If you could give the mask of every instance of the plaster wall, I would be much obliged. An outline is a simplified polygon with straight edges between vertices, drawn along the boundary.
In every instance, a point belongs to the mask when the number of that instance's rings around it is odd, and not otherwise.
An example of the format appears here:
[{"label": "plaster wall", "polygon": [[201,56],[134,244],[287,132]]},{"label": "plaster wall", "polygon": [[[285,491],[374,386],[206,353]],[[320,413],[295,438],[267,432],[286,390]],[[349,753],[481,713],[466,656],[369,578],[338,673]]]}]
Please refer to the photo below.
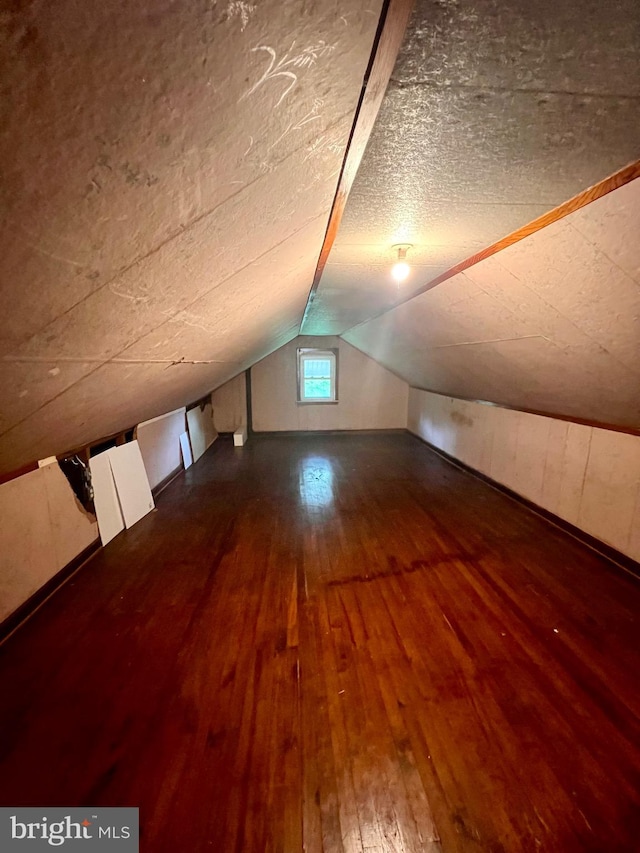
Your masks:
[{"label": "plaster wall", "polygon": [[632,435],[484,404],[464,401],[411,388],[409,394],[408,429],[442,450],[586,532],[636,560],[640,560],[640,437]]},{"label": "plaster wall", "polygon": [[82,508],[58,465],[54,463],[21,476],[0,485],[0,610],[0,622],[7,617],[70,561],[99,537],[95,518]]},{"label": "plaster wall", "polygon": [[[257,431],[345,430],[406,428],[408,385],[372,359],[339,338],[330,336],[316,337],[298,337],[255,365],[251,370],[253,427]],[[334,404],[297,404],[297,362],[296,352],[298,347],[338,348],[338,402]]]}]

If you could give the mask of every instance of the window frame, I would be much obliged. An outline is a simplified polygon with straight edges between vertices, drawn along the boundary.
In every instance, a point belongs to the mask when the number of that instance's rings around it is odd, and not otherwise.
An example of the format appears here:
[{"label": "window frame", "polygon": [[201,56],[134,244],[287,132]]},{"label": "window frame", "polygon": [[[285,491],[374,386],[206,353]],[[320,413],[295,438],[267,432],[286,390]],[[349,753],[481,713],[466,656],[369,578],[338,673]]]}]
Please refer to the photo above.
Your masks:
[{"label": "window frame", "polygon": [[[298,405],[334,405],[338,403],[338,348],[321,349],[316,347],[297,347],[296,370],[297,387],[296,394],[296,401]],[[331,398],[305,398],[304,391],[304,379],[303,364],[305,360],[320,359],[329,358],[332,366],[330,378],[333,393]]]}]

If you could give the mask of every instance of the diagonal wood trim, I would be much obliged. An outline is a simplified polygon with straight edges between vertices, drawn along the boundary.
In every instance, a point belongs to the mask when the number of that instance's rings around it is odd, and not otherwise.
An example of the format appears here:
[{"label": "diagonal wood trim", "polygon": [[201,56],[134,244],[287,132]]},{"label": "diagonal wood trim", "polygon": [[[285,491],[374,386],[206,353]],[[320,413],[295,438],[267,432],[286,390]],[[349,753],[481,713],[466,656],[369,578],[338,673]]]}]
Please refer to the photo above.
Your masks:
[{"label": "diagonal wood trim", "polygon": [[460,262],[445,272],[418,288],[390,307],[351,327],[357,328],[391,311],[491,256],[530,236],[546,227],[640,177],[640,160],[637,160],[565,202],[479,252]]},{"label": "diagonal wood trim", "polygon": [[514,244],[615,190],[640,176],[640,160],[637,160],[595,185],[585,190],[566,202],[548,212],[493,244],[456,265],[411,294],[409,298],[413,298],[443,282],[466,269]]},{"label": "diagonal wood trim", "polygon": [[345,206],[388,85],[415,0],[387,0],[383,8],[369,66],[365,75],[363,86],[340,175],[338,186],[310,292],[300,326],[301,331],[307,317],[321,277],[340,225]]}]

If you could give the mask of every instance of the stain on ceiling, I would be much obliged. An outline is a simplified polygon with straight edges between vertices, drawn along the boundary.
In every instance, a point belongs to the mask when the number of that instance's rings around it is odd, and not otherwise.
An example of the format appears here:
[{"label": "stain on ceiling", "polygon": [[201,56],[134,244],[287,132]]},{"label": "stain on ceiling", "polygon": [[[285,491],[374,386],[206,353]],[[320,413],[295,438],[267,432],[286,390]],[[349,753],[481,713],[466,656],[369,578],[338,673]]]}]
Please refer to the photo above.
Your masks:
[{"label": "stain on ceiling", "polygon": [[2,250],[0,257],[0,470],[6,471],[37,458],[68,450],[200,397],[296,335],[322,243],[381,10],[381,0],[344,0],[339,4],[305,0],[262,0],[258,2],[144,0],[138,3],[62,0],[54,4],[21,1],[6,7],[0,19],[0,156],[3,166],[0,189]]},{"label": "stain on ceiling", "polygon": [[[445,271],[640,157],[640,5],[634,0],[616,0],[605,5],[597,0],[512,0],[417,0],[383,104],[346,206],[341,226],[302,329],[305,334],[339,334],[400,302]],[[413,264],[411,276],[399,287],[390,277],[393,243],[413,243],[407,259]]]},{"label": "stain on ceiling", "polygon": [[640,208],[640,179],[636,179],[538,232],[484,260],[392,310],[345,333],[345,339],[417,387],[465,398],[486,400],[514,407],[634,429],[640,429]]}]

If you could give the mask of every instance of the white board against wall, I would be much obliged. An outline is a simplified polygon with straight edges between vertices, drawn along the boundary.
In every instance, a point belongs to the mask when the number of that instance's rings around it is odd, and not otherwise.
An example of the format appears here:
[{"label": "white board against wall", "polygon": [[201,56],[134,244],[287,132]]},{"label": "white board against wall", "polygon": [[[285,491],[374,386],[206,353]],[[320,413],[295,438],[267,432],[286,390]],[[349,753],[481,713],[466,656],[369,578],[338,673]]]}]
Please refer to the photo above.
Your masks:
[{"label": "white board against wall", "polygon": [[105,451],[89,459],[89,464],[94,495],[94,502],[101,541],[104,546],[125,528],[124,521],[112,472],[109,451]]},{"label": "white board against wall", "polygon": [[110,449],[108,453],[116,489],[125,524],[129,528],[152,510],[155,506],[141,454],[138,442],[134,440],[123,445]]},{"label": "white board against wall", "polygon": [[135,435],[138,442],[151,488],[158,486],[179,470],[182,464],[180,442],[179,437],[186,429],[185,407],[138,424]]},{"label": "white board against wall", "polygon": [[194,462],[200,458],[217,437],[217,433],[214,426],[213,419],[213,410],[210,402],[201,409],[199,405],[188,411],[187,412],[188,429],[193,457]]},{"label": "white board against wall", "polygon": [[147,476],[137,440],[126,444],[112,448],[91,458],[89,463],[91,473],[95,507],[101,541],[104,546],[126,527],[130,527],[151,511],[155,507]]},{"label": "white board against wall", "polygon": [[180,443],[182,454],[183,465],[185,470],[191,466],[193,462],[191,447],[189,441],[189,434],[185,432],[180,435]]}]

